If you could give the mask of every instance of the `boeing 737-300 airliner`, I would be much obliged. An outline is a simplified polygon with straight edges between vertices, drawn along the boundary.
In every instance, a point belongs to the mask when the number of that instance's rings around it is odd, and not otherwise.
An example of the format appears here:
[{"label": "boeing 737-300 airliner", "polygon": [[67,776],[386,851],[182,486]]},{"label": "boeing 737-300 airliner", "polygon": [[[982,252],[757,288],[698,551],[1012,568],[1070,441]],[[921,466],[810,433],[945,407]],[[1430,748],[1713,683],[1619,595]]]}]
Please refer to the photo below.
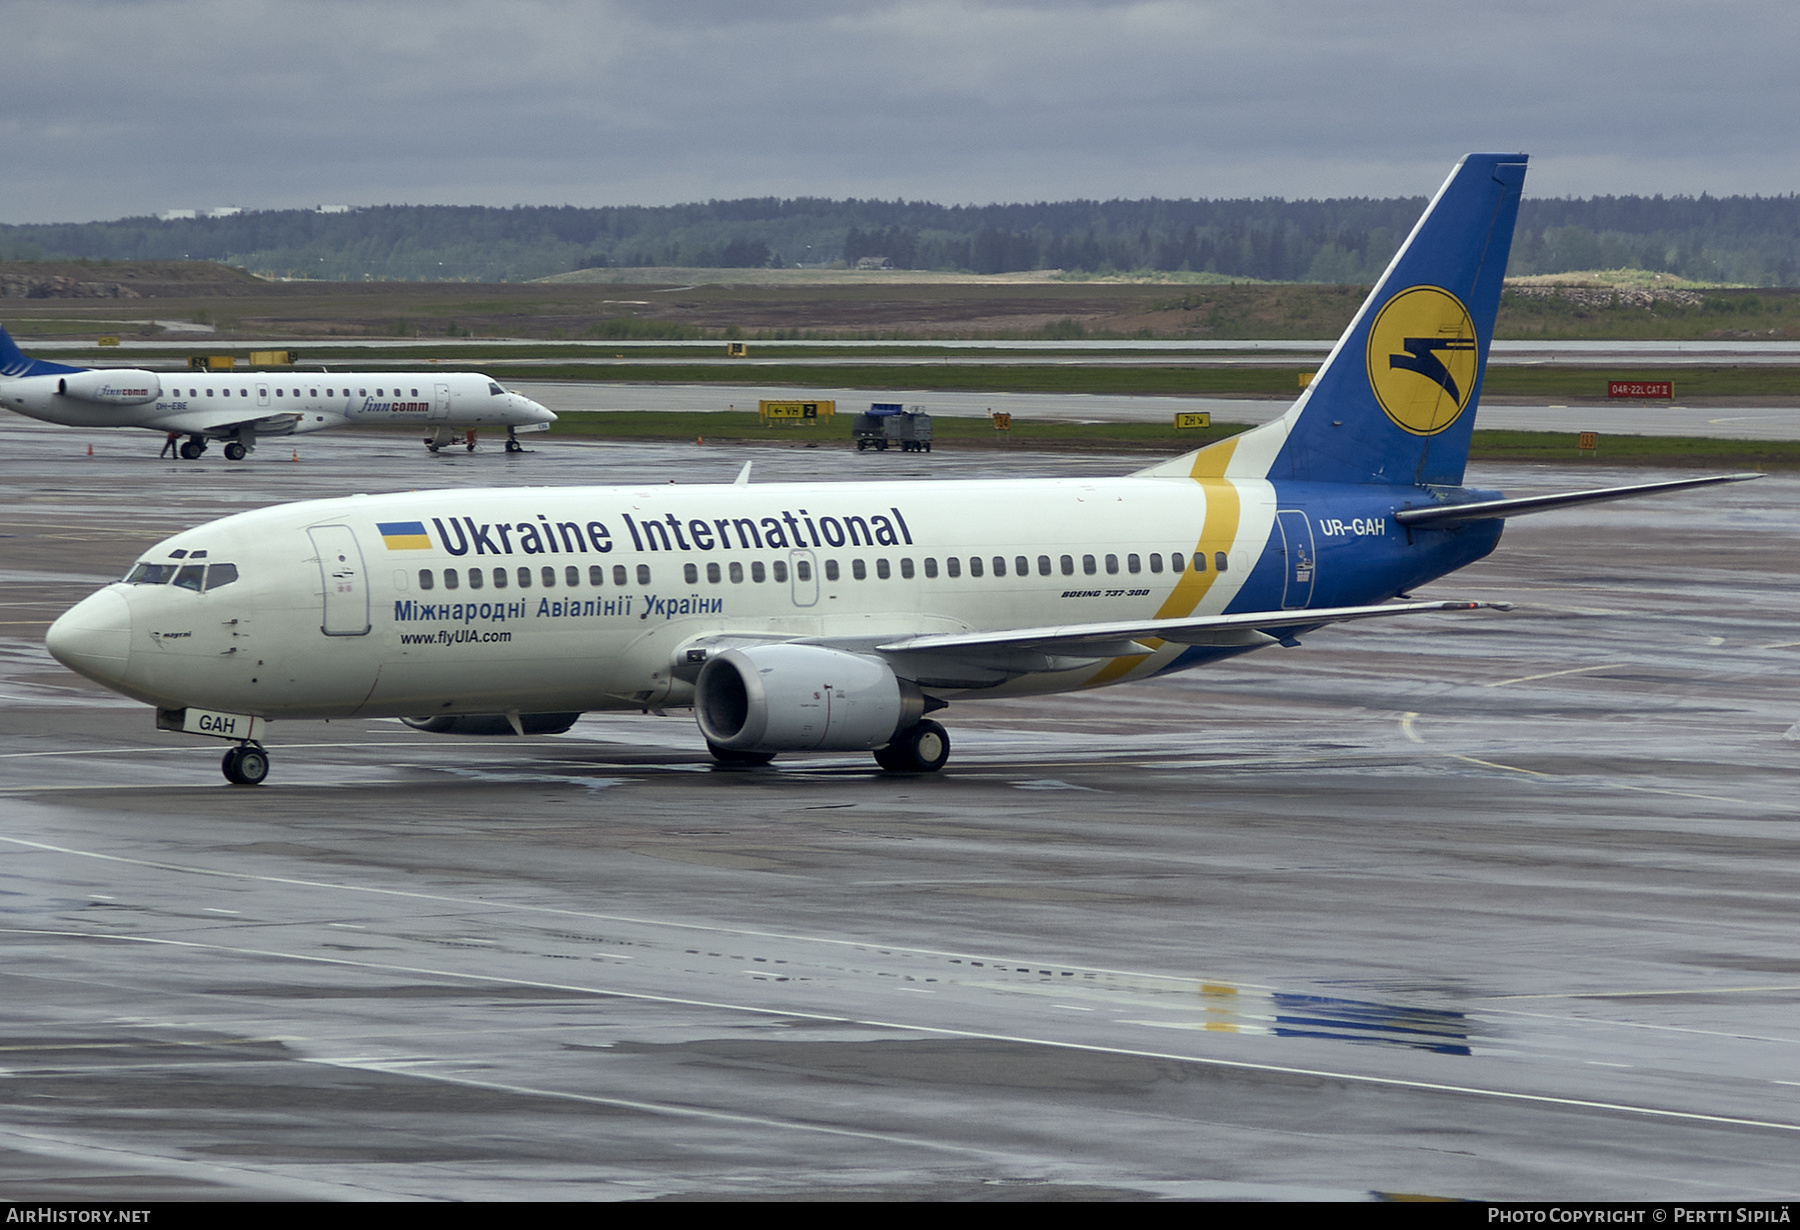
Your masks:
[{"label": "boeing 737-300 airliner", "polygon": [[793,750],[863,750],[889,771],[933,772],[947,761],[949,736],[929,714],[972,699],[1074,691],[1176,671],[1277,644],[1336,621],[1474,608],[1479,603],[1389,601],[1492,552],[1508,515],[1755,476],[1731,475],[1514,500],[1462,484],[1526,163],[1524,156],[1475,154],[1457,165],[1307,390],[1281,419],[1123,478],[750,485],[748,465],[735,484],[397,492],[290,504],[235,515],[170,537],[51,626],[47,647],[67,667],[154,707],[159,727],[229,740],[223,772],[235,784],[262,782],[270,763],[261,741],[268,720],[391,716],[443,733],[560,733],[586,711],[690,708],[718,761],[752,765]]},{"label": "boeing 737-300 airliner", "polygon": [[198,371],[161,374],[141,369],[86,369],[26,357],[0,327],[0,405],[32,418],[75,427],[132,427],[187,436],[180,446],[181,456],[193,461],[204,453],[208,440],[223,440],[226,458],[241,461],[261,437],[307,433],[350,425],[411,425],[425,432],[426,446],[435,452],[464,431],[481,427],[506,427],[508,452],[518,450],[515,432],[546,430],[556,414],[478,373],[217,372]]}]

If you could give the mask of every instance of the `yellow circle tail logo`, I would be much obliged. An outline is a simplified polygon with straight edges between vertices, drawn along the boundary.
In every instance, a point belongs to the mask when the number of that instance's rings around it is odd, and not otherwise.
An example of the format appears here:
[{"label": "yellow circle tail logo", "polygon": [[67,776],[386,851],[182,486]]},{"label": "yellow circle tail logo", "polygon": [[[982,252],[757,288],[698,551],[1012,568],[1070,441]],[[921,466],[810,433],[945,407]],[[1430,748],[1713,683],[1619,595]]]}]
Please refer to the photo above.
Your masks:
[{"label": "yellow circle tail logo", "polygon": [[1393,296],[1380,310],[1369,332],[1367,347],[1367,371],[1372,390],[1388,417],[1400,428],[1415,435],[1430,436],[1447,429],[1459,418],[1472,396],[1479,363],[1479,346],[1471,316],[1457,296],[1434,286],[1414,286]]}]

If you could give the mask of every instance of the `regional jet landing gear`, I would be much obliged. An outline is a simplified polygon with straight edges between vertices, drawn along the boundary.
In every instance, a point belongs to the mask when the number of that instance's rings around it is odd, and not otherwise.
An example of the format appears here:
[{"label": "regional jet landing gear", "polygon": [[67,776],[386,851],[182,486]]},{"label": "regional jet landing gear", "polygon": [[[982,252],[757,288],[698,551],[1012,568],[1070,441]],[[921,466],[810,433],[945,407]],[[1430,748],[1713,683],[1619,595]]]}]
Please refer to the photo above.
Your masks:
[{"label": "regional jet landing gear", "polygon": [[268,776],[270,762],[266,750],[258,743],[247,741],[226,750],[221,765],[224,776],[232,785],[259,786]]},{"label": "regional jet landing gear", "polygon": [[[424,438],[424,442],[429,451],[434,454],[451,445],[457,440],[457,433],[439,426],[432,436]],[[469,429],[464,438],[467,451],[472,453],[477,448],[477,434],[474,429]]]},{"label": "regional jet landing gear", "polygon": [[505,450],[508,454],[521,454],[527,451],[517,439],[514,427],[510,426],[508,428]]},{"label": "regional jet landing gear", "polygon": [[182,458],[188,460],[198,460],[206,450],[206,442],[203,436],[196,434],[180,445],[179,451]]}]

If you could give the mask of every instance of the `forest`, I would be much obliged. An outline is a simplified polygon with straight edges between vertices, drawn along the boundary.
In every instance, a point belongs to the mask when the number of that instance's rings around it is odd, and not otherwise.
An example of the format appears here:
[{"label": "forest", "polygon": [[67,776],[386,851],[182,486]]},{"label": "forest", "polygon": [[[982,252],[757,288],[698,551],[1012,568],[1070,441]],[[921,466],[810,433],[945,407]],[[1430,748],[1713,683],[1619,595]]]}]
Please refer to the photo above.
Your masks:
[{"label": "forest", "polygon": [[[1127,200],[962,206],[903,201],[760,198],[663,206],[568,207],[374,206],[343,211],[250,210],[217,217],[133,217],[103,223],[0,225],[0,261],[213,259],[267,276],[317,280],[521,281],[583,268],[824,266],[867,259],[894,267],[986,273],[1059,269],[1072,276],[1157,272],[1193,281],[1232,280],[1365,284],[1374,281],[1427,203],[1419,198]],[[1800,195],[1719,197],[1695,196],[1524,200],[1509,269],[1510,276],[1624,268],[1658,271],[1701,282],[1762,286],[1800,285]]]}]

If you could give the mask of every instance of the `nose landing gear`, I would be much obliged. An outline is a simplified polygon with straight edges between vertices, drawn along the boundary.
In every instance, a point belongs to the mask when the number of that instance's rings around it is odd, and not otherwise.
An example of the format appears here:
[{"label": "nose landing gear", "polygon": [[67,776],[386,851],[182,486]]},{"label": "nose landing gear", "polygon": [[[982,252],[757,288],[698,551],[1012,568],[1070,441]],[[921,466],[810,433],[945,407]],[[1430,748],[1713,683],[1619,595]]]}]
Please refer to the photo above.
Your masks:
[{"label": "nose landing gear", "polygon": [[267,776],[270,766],[268,754],[261,745],[253,742],[246,742],[226,750],[221,765],[223,775],[233,785],[253,786],[261,784]]}]

